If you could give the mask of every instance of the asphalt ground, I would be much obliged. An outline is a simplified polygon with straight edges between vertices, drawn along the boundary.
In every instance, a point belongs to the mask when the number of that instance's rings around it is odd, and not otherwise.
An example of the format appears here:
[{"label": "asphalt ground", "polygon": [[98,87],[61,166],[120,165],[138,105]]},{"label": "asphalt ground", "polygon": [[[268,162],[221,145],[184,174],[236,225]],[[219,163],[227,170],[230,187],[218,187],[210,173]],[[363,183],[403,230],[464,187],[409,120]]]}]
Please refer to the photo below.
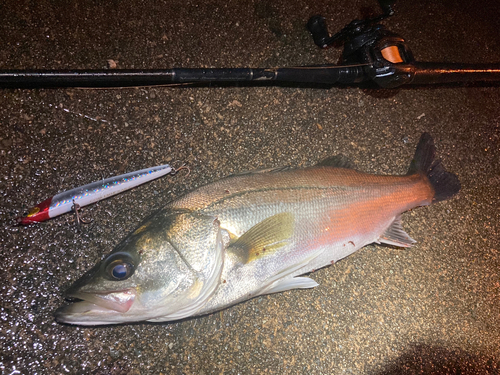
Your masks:
[{"label": "asphalt ground", "polygon": [[[341,87],[261,86],[233,86],[108,89],[0,89],[0,225],[1,306],[0,311],[0,370],[2,374],[373,374],[498,374],[500,370],[500,252],[499,238],[500,86],[464,85],[405,88],[388,91]],[[403,226],[418,243],[408,250],[372,245],[310,276],[321,285],[313,290],[292,291],[256,298],[215,314],[179,322],[84,328],[55,323],[53,312],[64,303],[63,291],[108,252],[147,215],[194,188],[239,171],[284,165],[306,166],[339,152],[351,158],[360,170],[380,174],[405,174],[420,134],[430,131],[445,166],[460,177],[463,189],[455,199],[403,214]],[[304,26],[311,15],[323,13],[332,31],[368,12],[378,12],[375,1],[190,1],[21,1],[5,0],[0,5],[0,68],[105,68],[111,59],[121,68],[216,67],[272,67],[335,63],[340,58],[340,49],[317,50]],[[500,8],[496,2],[424,1],[396,4],[396,15],[384,24],[406,38],[417,60],[473,63],[500,62]],[[14,218],[53,194],[100,179],[164,163],[187,164],[192,172],[164,178],[86,208],[83,214],[94,222],[77,231],[72,214],[28,227],[13,227]]]}]

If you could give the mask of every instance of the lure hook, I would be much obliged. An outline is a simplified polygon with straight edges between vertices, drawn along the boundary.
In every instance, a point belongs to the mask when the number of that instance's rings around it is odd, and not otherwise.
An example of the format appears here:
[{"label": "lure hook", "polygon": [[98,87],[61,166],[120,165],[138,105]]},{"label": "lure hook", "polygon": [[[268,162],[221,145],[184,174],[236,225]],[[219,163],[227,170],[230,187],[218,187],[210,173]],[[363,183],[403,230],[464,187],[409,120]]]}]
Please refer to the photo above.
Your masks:
[{"label": "lure hook", "polygon": [[172,167],[172,172],[171,170],[170,175],[174,176],[175,175],[181,170],[186,169],[188,172],[186,176],[187,178],[190,174],[190,168],[184,164],[182,166],[176,169],[177,168]]},{"label": "lure hook", "polygon": [[75,212],[76,222],[77,222],[77,226],[80,227],[81,223],[86,224],[90,224],[93,220],[92,218],[85,220],[82,216],[81,211],[81,207],[79,204],[75,203],[75,201],[73,198],[73,204],[71,208],[71,210]]}]

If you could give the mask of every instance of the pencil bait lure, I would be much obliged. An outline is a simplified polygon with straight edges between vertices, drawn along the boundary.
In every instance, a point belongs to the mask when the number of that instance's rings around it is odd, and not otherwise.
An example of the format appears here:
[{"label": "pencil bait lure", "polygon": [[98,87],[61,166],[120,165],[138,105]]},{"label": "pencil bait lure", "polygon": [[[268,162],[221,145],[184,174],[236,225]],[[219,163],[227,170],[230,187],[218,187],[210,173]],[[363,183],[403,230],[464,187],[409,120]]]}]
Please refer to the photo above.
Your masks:
[{"label": "pencil bait lure", "polygon": [[78,187],[58,194],[45,200],[29,210],[27,215],[16,219],[18,225],[26,225],[44,221],[49,219],[71,211],[76,211],[80,208],[118,194],[124,191],[168,174],[174,174],[179,170],[187,167],[182,167],[176,170],[167,164],[112,177]]}]

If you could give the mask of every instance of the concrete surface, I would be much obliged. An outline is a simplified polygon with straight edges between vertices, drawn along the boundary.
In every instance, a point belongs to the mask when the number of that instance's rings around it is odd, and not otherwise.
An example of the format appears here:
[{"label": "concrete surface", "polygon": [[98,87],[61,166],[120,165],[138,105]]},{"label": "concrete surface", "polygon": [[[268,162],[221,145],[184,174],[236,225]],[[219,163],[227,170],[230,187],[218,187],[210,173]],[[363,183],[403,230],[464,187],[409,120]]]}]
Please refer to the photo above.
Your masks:
[{"label": "concrete surface", "polygon": [[[390,92],[346,88],[262,87],[175,87],[114,90],[0,90],[1,219],[0,250],[1,288],[0,327],[0,373],[5,374],[307,374],[498,374],[500,370],[500,255],[499,234],[500,90],[498,86],[409,88]],[[349,156],[361,170],[384,174],[405,172],[421,132],[430,131],[447,168],[459,175],[464,189],[456,199],[404,214],[404,228],[419,242],[409,251],[371,245],[334,265],[310,275],[321,285],[314,290],[292,291],[255,299],[212,315],[170,324],[141,324],[94,328],[66,326],[54,322],[53,311],[65,302],[61,292],[104,255],[148,214],[193,188],[238,171],[283,165],[305,166],[338,152]],[[0,68],[103,68],[109,58],[116,61],[119,68],[287,66],[337,62],[340,50],[318,51],[304,27],[311,14],[324,14],[332,32],[378,4],[370,0],[206,1],[32,1],[5,0],[0,6]],[[397,4],[397,14],[385,24],[405,37],[419,60],[463,62],[500,62],[500,9],[496,2],[444,1],[424,0]],[[14,218],[54,193],[106,177],[167,162],[190,165],[191,174],[168,177],[87,208],[84,213],[95,220],[78,233],[69,214],[34,227],[11,227]]]}]

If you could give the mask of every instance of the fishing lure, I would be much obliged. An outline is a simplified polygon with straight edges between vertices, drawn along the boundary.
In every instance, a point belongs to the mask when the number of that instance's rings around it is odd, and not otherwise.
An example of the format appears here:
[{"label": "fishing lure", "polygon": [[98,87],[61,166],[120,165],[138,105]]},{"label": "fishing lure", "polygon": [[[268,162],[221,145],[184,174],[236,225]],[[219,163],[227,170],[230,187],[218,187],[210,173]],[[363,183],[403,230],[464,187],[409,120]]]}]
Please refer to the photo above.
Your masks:
[{"label": "fishing lure", "polygon": [[58,194],[45,200],[29,210],[27,215],[16,219],[17,223],[21,225],[26,225],[44,221],[68,212],[73,211],[77,212],[77,221],[82,220],[78,215],[79,208],[99,201],[170,173],[175,173],[183,167],[176,170],[167,164],[128,173],[105,179],[72,189]]}]

